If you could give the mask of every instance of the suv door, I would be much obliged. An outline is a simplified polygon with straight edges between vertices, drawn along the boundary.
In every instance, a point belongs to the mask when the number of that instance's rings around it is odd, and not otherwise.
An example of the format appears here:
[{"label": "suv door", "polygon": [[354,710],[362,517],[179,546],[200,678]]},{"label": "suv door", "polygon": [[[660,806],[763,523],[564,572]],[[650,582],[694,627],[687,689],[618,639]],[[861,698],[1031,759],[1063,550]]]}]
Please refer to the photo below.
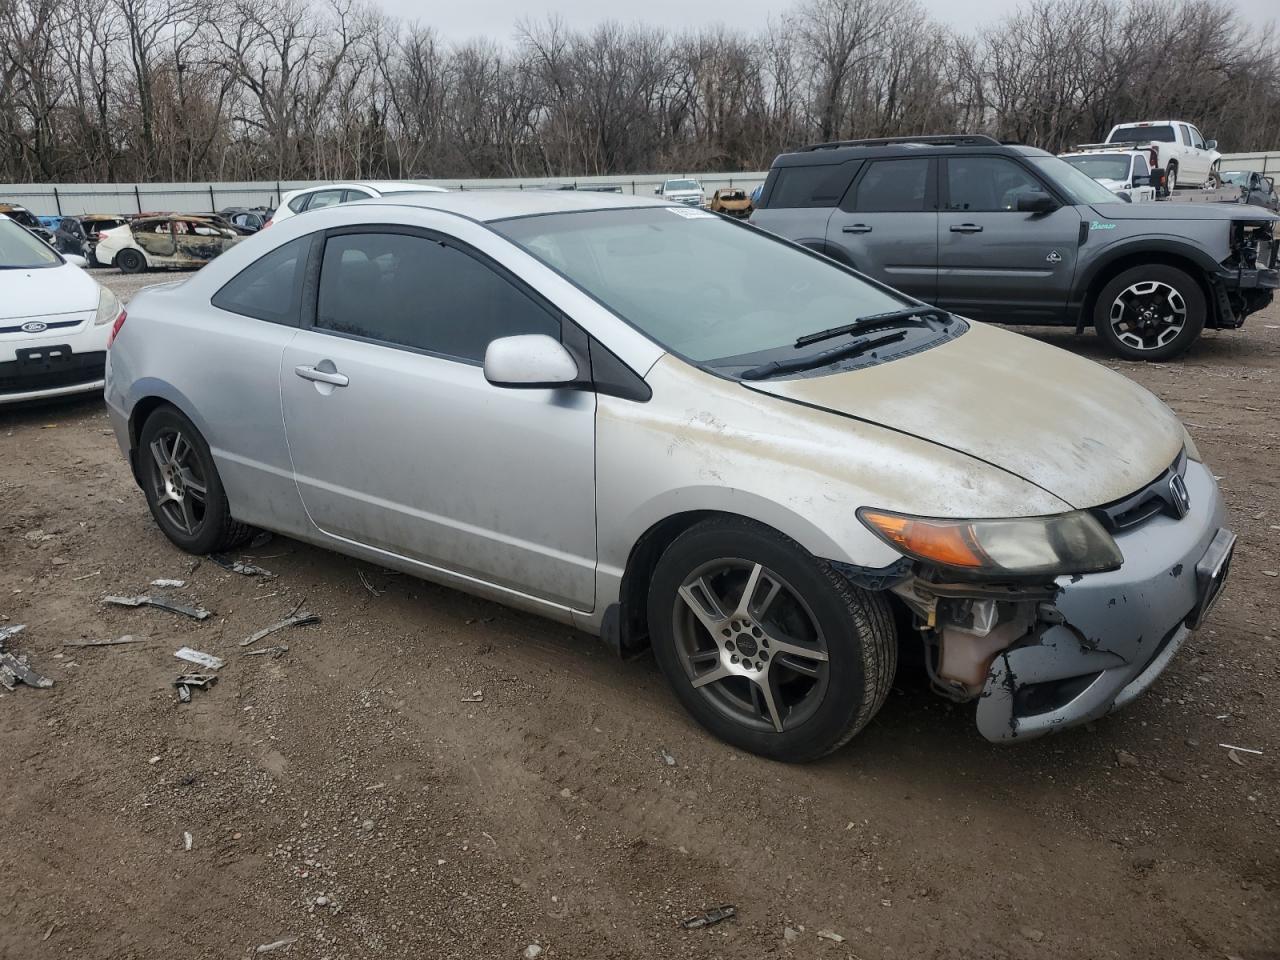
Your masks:
[{"label": "suv door", "polygon": [[827,223],[827,243],[838,249],[855,268],[915,298],[931,302],[936,299],[938,262],[937,161],[926,156],[868,160]]},{"label": "suv door", "polygon": [[942,208],[938,223],[938,302],[942,307],[973,318],[1010,323],[1060,323],[1064,321],[1080,243],[1082,219],[1075,207],[1060,204],[1049,213],[1018,212],[1018,197],[1053,195],[1029,168],[1010,157],[991,155],[945,157],[942,181]]},{"label": "suv door", "polygon": [[280,369],[280,393],[296,485],[313,523],[329,537],[409,558],[428,566],[584,611],[593,607],[595,556],[594,424],[596,394],[584,390],[504,389],[487,383],[482,364],[487,344],[497,337],[531,332],[562,338],[561,316],[489,261],[446,236],[401,226],[332,229],[325,238],[311,320],[287,348]]}]

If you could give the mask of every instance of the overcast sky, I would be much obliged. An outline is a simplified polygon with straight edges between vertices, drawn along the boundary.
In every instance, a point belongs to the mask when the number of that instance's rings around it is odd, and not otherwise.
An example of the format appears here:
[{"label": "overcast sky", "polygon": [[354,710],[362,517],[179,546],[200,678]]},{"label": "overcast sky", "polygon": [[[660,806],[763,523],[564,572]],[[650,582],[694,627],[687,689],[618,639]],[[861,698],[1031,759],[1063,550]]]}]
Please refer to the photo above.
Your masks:
[{"label": "overcast sky", "polygon": [[[454,0],[448,3],[425,4],[420,0],[373,0],[391,14],[435,26],[442,37],[453,42],[484,36],[504,43],[511,38],[515,23],[522,18],[542,19],[553,10],[571,27],[588,28],[606,18],[627,22],[637,19],[677,30],[720,23],[750,32],[790,5],[784,0],[643,0],[614,4],[592,0],[560,0],[541,8],[535,0]],[[964,30],[992,21],[1017,7],[1017,0],[922,0],[937,19]],[[1276,18],[1276,0],[1235,0],[1235,6],[1251,21]]]}]

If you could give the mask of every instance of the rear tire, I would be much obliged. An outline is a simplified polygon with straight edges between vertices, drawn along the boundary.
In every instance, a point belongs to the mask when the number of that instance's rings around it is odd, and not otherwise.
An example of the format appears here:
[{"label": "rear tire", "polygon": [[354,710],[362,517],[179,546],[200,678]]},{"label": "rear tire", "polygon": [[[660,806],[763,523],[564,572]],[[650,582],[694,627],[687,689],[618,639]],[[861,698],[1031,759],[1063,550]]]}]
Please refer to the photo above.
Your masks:
[{"label": "rear tire", "polygon": [[1199,284],[1183,270],[1162,264],[1150,264],[1131,268],[1119,274],[1103,287],[1094,306],[1094,325],[1098,334],[1118,356],[1128,360],[1165,361],[1181,355],[1198,339],[1206,323],[1207,308],[1205,296]]},{"label": "rear tire", "polygon": [[[891,610],[883,595],[857,590],[827,564],[778,532],[744,518],[718,518],[699,523],[677,538],[660,557],[649,587],[648,620],[655,656],[678,698],[700,724],[721,739],[744,750],[786,762],[812,761],[841,747],[872,719],[884,702],[896,669],[897,641]],[[749,583],[756,587],[744,603]]]},{"label": "rear tire", "polygon": [[145,258],[139,251],[131,249],[124,249],[117,254],[115,263],[122,273],[133,274],[144,271],[147,265]]},{"label": "rear tire", "polygon": [[207,443],[189,419],[173,407],[165,406],[157,409],[146,419],[139,434],[137,458],[139,476],[151,513],[164,534],[179,548],[189,553],[203,554],[229,549],[247,541],[254,529],[233,519],[227,498]]},{"label": "rear tire", "polygon": [[1176,164],[1171,164],[1167,167],[1166,174],[1166,180],[1168,195],[1172,196],[1177,187],[1178,168]]}]

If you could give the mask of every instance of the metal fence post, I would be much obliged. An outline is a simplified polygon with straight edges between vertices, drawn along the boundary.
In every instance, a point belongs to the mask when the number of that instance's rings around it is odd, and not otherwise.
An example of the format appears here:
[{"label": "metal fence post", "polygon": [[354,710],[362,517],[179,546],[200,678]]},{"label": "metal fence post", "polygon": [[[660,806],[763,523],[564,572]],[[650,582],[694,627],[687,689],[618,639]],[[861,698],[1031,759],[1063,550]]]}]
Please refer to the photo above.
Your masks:
[{"label": "metal fence post", "polygon": [[211,213],[217,214],[217,207],[214,192],[214,187],[210,183],[208,188],[211,205]]},{"label": "metal fence post", "polygon": [[139,187],[135,183],[134,188],[135,198],[138,214],[142,214],[143,210],[140,195]]},{"label": "metal fence post", "polygon": [[63,213],[60,201],[59,191],[55,185],[53,191],[57,213],[57,215],[61,217]]}]

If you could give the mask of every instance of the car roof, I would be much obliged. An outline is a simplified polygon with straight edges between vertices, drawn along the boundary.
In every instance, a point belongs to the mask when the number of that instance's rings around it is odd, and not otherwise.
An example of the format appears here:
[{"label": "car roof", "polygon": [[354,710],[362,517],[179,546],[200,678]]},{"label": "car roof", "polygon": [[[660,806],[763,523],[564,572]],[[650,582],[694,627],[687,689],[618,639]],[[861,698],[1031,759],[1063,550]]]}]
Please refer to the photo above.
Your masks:
[{"label": "car roof", "polygon": [[492,190],[486,189],[436,193],[397,193],[379,198],[372,198],[345,204],[346,208],[374,205],[410,206],[437,210],[484,222],[528,216],[600,210],[676,206],[683,210],[689,209],[666,201],[639,196],[554,190]]},{"label": "car roof", "polygon": [[926,137],[916,141],[903,138],[896,142],[872,141],[862,142],[854,141],[812,145],[797,151],[778,155],[772,166],[802,166],[835,164],[854,159],[867,159],[944,156],[960,154],[969,155],[1018,155],[1032,157],[1051,157],[1055,154],[1035,147],[1015,144],[1002,144],[990,138],[958,136],[953,142],[939,143],[923,142],[929,139],[944,139]]}]

